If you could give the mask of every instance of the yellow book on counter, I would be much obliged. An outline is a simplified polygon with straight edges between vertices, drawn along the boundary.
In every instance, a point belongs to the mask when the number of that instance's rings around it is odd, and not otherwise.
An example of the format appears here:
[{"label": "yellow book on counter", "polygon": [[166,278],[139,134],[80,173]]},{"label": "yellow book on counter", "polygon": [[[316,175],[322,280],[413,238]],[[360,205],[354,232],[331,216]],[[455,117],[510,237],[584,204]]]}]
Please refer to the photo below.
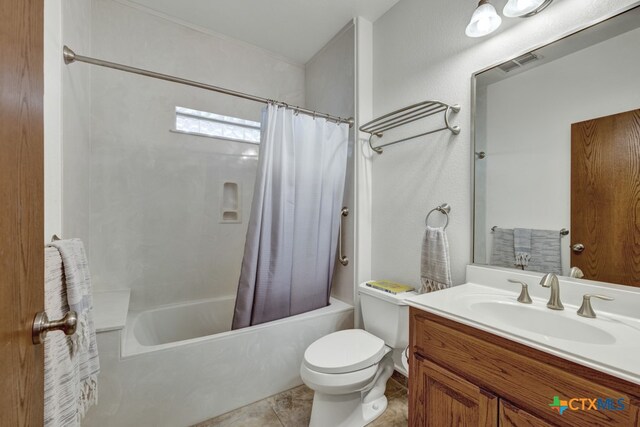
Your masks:
[{"label": "yellow book on counter", "polygon": [[412,291],[414,290],[414,287],[407,285],[402,284],[393,282],[386,280],[375,281],[367,282],[366,285],[373,288],[393,294],[397,294]]}]

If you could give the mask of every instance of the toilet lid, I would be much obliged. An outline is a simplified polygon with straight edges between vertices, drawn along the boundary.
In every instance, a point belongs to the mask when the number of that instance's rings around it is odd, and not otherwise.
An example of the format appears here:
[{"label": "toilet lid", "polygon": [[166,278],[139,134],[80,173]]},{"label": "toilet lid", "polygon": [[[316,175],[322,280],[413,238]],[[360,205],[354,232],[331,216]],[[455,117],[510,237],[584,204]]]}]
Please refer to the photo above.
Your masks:
[{"label": "toilet lid", "polygon": [[361,329],[350,329],[332,333],[317,340],[308,347],[304,355],[305,364],[311,369],[323,373],[343,373],[356,371],[373,365],[379,362],[386,353],[385,344],[383,340]]}]

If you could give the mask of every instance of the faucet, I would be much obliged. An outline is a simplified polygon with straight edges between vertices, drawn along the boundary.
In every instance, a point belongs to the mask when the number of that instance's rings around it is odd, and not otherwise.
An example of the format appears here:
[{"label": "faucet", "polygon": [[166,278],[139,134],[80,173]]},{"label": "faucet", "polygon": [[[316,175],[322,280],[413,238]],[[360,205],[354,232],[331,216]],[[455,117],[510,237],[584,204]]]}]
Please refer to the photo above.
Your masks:
[{"label": "faucet", "polygon": [[575,267],[575,266],[571,268],[569,273],[569,277],[574,278],[584,278],[584,274],[582,270],[578,267]]},{"label": "faucet", "polygon": [[547,307],[554,310],[564,310],[564,307],[560,299],[560,295],[559,282],[557,276],[553,273],[547,273],[541,278],[540,285],[547,288],[551,287],[551,293],[550,298],[547,304]]}]

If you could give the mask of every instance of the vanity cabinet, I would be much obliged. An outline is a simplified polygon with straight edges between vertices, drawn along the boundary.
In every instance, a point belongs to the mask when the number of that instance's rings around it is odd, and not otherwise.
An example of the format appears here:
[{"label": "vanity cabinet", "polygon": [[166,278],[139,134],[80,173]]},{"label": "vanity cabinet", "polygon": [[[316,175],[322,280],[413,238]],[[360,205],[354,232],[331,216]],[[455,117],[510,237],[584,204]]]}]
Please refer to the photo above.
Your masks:
[{"label": "vanity cabinet", "polygon": [[[409,417],[411,426],[431,426],[435,427],[454,426],[619,426],[640,427],[640,386],[503,338],[412,307],[410,311],[410,346]],[[561,402],[572,398],[585,399],[585,410],[563,410],[562,416],[550,406],[554,401],[556,395]],[[625,405],[623,410],[600,410],[588,409],[590,399],[611,399],[612,405],[622,398]],[[573,406],[580,406],[583,401],[577,400]]]}]

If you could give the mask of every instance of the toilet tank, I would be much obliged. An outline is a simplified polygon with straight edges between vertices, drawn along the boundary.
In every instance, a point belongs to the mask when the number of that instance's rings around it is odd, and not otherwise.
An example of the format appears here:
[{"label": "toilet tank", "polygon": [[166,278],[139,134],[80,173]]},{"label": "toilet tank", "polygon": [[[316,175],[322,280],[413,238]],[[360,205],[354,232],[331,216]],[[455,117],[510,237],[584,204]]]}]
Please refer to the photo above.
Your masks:
[{"label": "toilet tank", "polygon": [[397,294],[393,294],[369,287],[366,282],[359,285],[358,291],[360,298],[360,304],[365,330],[384,340],[389,347],[397,349],[399,348],[404,349],[408,344],[409,322],[409,308],[404,299],[417,294],[414,291]]}]

